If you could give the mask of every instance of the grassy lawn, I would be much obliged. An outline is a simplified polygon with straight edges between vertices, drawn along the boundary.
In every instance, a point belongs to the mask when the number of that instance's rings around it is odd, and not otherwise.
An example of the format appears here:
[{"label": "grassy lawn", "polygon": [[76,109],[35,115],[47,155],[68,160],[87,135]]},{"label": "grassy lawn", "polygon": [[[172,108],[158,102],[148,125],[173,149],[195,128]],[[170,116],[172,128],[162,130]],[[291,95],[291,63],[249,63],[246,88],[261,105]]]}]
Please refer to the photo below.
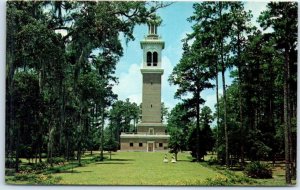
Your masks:
[{"label": "grassy lawn", "polygon": [[190,162],[189,154],[178,154],[178,163],[163,163],[164,153],[158,152],[154,153],[140,152],[117,152],[112,155],[112,160],[107,160],[103,162],[98,162],[87,165],[83,167],[78,167],[72,171],[73,173],[69,170],[64,173],[55,174],[55,176],[63,177],[59,184],[70,184],[111,185],[179,185],[192,184],[199,180],[203,180],[214,177],[219,174],[215,171],[199,164]]},{"label": "grassy lawn", "polygon": [[[186,153],[179,153],[177,163],[162,163],[165,153],[161,152],[148,153],[146,152],[114,152],[111,160],[107,159],[103,161],[95,161],[94,157],[100,154],[95,154],[91,156],[87,154],[82,158],[83,166],[78,168],[77,161],[57,166],[51,169],[47,169],[43,172],[39,174],[35,174],[29,173],[21,174],[23,179],[19,180],[12,176],[6,176],[6,182],[10,184],[50,184],[83,185],[205,185],[214,186],[218,185],[249,186],[285,186],[284,169],[281,165],[273,168],[273,179],[252,179],[245,176],[242,171],[231,171],[219,166],[209,166],[206,162],[202,163],[191,162],[190,154]],[[168,154],[169,161],[172,156]],[[208,160],[210,155],[204,158]],[[26,165],[25,160],[21,163]],[[104,155],[108,158],[108,154]]]}]

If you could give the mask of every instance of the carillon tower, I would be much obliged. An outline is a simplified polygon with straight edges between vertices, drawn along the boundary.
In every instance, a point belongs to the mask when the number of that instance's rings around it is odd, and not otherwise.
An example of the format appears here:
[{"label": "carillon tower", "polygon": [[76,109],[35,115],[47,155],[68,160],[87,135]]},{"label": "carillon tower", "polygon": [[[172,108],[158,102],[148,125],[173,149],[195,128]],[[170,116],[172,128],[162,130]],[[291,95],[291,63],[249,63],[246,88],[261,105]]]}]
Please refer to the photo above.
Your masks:
[{"label": "carillon tower", "polygon": [[161,80],[163,72],[161,59],[162,51],[164,48],[164,43],[157,34],[157,30],[158,24],[154,21],[150,21],[148,24],[148,35],[140,43],[143,50],[143,64],[141,70],[143,80],[142,93],[142,123],[147,124],[153,123],[154,124],[161,124]]},{"label": "carillon tower", "polygon": [[137,126],[137,133],[133,134],[121,134],[121,150],[135,150],[146,151],[150,152],[162,150],[166,150],[168,146],[169,135],[166,135],[165,128],[161,118],[161,79],[163,74],[162,63],[162,51],[164,48],[165,43],[164,42],[157,33],[157,29],[161,22],[159,18],[155,16],[155,19],[148,20],[148,33],[146,37],[140,42],[143,53],[143,61],[141,71],[143,81],[142,85],[142,105],[141,122]]}]

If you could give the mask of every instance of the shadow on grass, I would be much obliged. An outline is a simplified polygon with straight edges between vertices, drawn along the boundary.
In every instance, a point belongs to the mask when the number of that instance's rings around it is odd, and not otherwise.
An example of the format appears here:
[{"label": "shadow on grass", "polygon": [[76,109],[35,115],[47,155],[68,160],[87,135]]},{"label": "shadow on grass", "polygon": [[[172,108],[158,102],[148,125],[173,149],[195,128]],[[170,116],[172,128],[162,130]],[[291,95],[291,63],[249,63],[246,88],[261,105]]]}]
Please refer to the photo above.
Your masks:
[{"label": "shadow on grass", "polygon": [[105,160],[108,161],[135,161],[135,159],[116,159],[112,158],[111,160],[109,159]]},{"label": "shadow on grass", "polygon": [[65,170],[67,171],[61,171],[56,173],[82,173],[93,172],[91,171],[78,171],[72,170],[74,171],[70,170]]},{"label": "shadow on grass", "polygon": [[60,171],[56,173],[82,173],[78,171],[72,171],[68,170],[66,171]]},{"label": "shadow on grass", "polygon": [[230,168],[229,169],[229,170],[234,171],[244,171],[244,168],[240,167],[232,167]]},{"label": "shadow on grass", "polygon": [[189,160],[176,160],[176,162],[184,162],[191,163],[193,161]]},{"label": "shadow on grass", "polygon": [[126,164],[130,164],[132,163],[127,163],[113,162],[98,162],[95,164],[117,164],[121,165]]}]

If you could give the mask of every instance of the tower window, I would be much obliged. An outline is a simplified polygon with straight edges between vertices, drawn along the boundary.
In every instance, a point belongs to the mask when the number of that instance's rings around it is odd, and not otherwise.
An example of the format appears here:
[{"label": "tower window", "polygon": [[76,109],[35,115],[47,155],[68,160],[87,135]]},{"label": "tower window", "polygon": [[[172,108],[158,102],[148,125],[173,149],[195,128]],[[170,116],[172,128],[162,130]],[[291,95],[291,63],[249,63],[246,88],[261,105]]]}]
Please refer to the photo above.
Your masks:
[{"label": "tower window", "polygon": [[163,143],[159,143],[159,147],[163,147]]},{"label": "tower window", "polygon": [[152,53],[151,52],[147,52],[147,66],[151,66],[152,58]]},{"label": "tower window", "polygon": [[149,134],[152,135],[154,134],[154,129],[153,128],[149,128]]},{"label": "tower window", "polygon": [[133,143],[131,141],[130,146],[131,147],[133,147]]},{"label": "tower window", "polygon": [[158,55],[157,52],[154,52],[153,55],[153,66],[157,66],[158,59]]},{"label": "tower window", "polygon": [[143,143],[139,143],[139,147],[142,147],[143,145]]}]

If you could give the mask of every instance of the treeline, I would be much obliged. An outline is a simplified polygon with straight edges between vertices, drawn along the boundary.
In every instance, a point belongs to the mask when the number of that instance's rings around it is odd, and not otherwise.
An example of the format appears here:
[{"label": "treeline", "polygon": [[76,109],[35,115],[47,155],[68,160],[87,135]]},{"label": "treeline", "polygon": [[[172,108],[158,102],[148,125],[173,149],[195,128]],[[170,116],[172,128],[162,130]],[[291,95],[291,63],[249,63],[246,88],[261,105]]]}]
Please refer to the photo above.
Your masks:
[{"label": "treeline", "polygon": [[[118,148],[119,134],[123,131],[135,131],[133,123],[136,123],[139,117],[139,107],[135,104],[128,101],[117,101],[117,97],[112,91],[112,87],[117,84],[117,79],[114,75],[116,64],[123,54],[123,49],[118,35],[123,35],[127,41],[134,40],[133,31],[135,25],[146,23],[148,19],[153,17],[153,13],[158,9],[166,6],[169,4],[158,2],[87,2],[81,1],[77,2],[71,1],[7,1],[7,48],[6,75],[6,144],[5,148],[6,167],[13,168],[18,172],[19,168],[20,157],[26,158],[35,163],[42,162],[43,158],[47,158],[47,162],[52,166],[54,157],[62,157],[67,160],[77,158],[80,165],[82,153],[86,150],[101,150],[100,159],[103,159],[103,149],[112,150]],[[109,127],[104,128],[106,121]]]},{"label": "treeline", "polygon": [[[286,183],[291,184],[291,177],[295,177],[296,153],[296,126],[297,94],[297,48],[298,6],[297,2],[271,2],[267,4],[266,10],[261,13],[257,21],[261,28],[257,28],[251,23],[252,13],[244,10],[244,2],[203,2],[194,4],[194,14],[187,20],[193,23],[193,32],[187,35],[183,45],[183,54],[181,60],[175,67],[169,78],[170,83],[178,86],[175,97],[182,99],[182,103],[178,104],[171,112],[169,119],[169,130],[176,131],[171,137],[171,150],[176,152],[180,150],[189,149],[196,160],[200,161],[208,150],[213,150],[217,152],[218,161],[222,164],[229,166],[232,159],[240,160],[243,166],[246,159],[251,161],[260,160],[275,160],[279,158],[284,158],[286,166]],[[201,91],[215,87],[217,103],[215,106],[216,110],[214,114],[216,125],[213,129],[215,143],[213,149],[208,144],[212,142],[203,139],[210,139],[210,133],[205,127],[207,123],[203,116],[206,111],[200,107],[205,102],[201,96]],[[226,84],[225,70],[231,70],[230,76],[234,79],[231,85]],[[219,87],[219,77],[221,73],[222,87]],[[193,138],[186,138],[189,133]],[[188,93],[191,98],[185,98]],[[192,139],[194,143],[189,143]]]}]

